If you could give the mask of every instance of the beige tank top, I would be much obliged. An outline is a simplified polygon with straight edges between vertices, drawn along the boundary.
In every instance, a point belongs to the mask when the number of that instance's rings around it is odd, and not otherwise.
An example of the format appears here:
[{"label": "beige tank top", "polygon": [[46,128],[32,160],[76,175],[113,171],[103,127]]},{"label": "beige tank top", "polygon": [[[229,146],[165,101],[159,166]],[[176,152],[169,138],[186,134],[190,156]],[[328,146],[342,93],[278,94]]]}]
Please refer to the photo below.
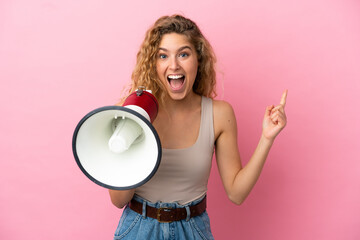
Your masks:
[{"label": "beige tank top", "polygon": [[214,151],[214,139],[213,116],[212,99],[203,96],[201,103],[201,120],[198,138],[194,145],[187,148],[179,149],[162,149],[162,157],[160,165],[155,175],[145,184],[136,189],[135,194],[149,201],[154,203],[159,201],[164,202],[177,202],[180,204],[185,204],[197,199],[206,194],[208,180],[211,168],[212,159]]}]

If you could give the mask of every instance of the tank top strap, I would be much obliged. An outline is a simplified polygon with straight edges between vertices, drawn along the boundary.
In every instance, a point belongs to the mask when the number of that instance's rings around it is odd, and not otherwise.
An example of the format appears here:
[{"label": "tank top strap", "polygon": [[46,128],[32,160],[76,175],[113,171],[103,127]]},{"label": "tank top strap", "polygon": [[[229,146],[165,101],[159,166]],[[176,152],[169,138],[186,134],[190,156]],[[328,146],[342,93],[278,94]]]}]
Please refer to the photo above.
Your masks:
[{"label": "tank top strap", "polygon": [[213,106],[212,99],[204,96],[202,96],[201,113],[201,124],[200,128],[199,139],[201,143],[204,147],[208,147],[213,148],[214,142],[214,137],[213,116]]}]

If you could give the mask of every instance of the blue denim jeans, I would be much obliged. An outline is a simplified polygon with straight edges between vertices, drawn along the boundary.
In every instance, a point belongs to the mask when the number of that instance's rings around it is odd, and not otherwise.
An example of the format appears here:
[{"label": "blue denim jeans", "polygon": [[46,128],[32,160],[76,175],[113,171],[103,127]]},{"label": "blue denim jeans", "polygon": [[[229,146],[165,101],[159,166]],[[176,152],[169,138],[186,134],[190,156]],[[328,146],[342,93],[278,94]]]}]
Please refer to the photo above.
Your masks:
[{"label": "blue denim jeans", "polygon": [[[206,211],[198,216],[179,221],[167,223],[158,222],[157,220],[149,217],[145,217],[144,212],[142,215],[135,212],[127,206],[124,210],[115,233],[114,240],[126,239],[133,240],[189,240],[193,239],[210,240],[214,239],[211,232],[210,225],[210,221]],[[154,203],[149,202],[137,196],[133,196],[135,200],[156,208],[163,207],[178,208],[190,206],[194,205],[200,202],[202,198],[185,205],[180,205],[176,203],[164,203],[160,202]]]}]

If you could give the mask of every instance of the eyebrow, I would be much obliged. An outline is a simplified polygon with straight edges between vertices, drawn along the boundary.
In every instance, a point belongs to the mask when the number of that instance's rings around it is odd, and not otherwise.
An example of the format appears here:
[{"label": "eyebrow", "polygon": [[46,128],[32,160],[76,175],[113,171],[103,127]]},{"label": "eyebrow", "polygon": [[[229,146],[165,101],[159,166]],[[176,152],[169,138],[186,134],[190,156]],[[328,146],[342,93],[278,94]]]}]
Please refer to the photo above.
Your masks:
[{"label": "eyebrow", "polygon": [[[188,49],[192,51],[192,48],[191,47],[186,45],[186,46],[181,47],[176,51],[179,52],[185,50],[183,49]],[[160,50],[167,52],[169,51],[169,50],[165,48],[159,47],[159,51]]]}]

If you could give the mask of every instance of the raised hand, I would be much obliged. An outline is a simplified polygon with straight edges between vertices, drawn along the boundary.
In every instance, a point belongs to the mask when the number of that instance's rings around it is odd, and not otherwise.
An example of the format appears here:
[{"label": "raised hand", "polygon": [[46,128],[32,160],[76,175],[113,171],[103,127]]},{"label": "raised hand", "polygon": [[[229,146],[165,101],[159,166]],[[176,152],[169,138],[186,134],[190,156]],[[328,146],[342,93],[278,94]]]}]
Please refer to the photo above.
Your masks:
[{"label": "raised hand", "polygon": [[285,110],[286,100],[288,91],[286,90],[285,90],[282,95],[280,102],[280,104],[276,106],[272,105],[267,107],[266,110],[263,122],[263,131],[262,133],[265,138],[272,140],[277,136],[286,125],[287,121]]}]

